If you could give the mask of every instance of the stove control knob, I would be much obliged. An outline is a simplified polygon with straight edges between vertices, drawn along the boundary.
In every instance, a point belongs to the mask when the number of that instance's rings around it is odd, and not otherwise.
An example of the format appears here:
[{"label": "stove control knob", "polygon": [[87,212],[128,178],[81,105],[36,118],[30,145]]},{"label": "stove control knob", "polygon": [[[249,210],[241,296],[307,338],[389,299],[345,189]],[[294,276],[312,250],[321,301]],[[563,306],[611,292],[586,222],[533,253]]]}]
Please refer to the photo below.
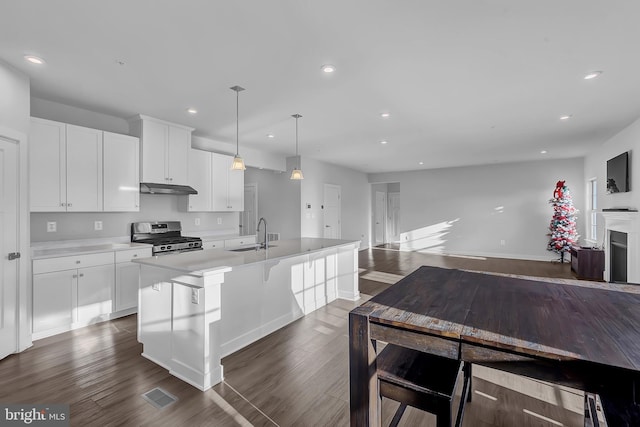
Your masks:
[{"label": "stove control knob", "polygon": [[160,249],[161,250],[165,250],[165,246],[161,246]]},{"label": "stove control knob", "polygon": [[170,250],[172,246],[168,245],[170,246],[166,246],[166,249],[169,250]]}]

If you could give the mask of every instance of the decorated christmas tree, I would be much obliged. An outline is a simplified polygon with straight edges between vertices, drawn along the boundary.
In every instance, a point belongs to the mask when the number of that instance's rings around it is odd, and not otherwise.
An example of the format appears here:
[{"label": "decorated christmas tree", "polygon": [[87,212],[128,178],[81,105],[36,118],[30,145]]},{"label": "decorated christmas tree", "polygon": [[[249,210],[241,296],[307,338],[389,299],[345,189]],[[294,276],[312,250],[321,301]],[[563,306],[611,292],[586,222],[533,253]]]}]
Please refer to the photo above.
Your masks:
[{"label": "decorated christmas tree", "polygon": [[577,243],[579,236],[576,229],[576,215],[578,212],[573,205],[572,197],[569,190],[564,181],[558,181],[553,194],[553,198],[548,201],[553,205],[554,213],[550,223],[549,232],[550,239],[547,249],[560,254],[560,262],[564,262],[564,253],[570,251],[571,246]]}]

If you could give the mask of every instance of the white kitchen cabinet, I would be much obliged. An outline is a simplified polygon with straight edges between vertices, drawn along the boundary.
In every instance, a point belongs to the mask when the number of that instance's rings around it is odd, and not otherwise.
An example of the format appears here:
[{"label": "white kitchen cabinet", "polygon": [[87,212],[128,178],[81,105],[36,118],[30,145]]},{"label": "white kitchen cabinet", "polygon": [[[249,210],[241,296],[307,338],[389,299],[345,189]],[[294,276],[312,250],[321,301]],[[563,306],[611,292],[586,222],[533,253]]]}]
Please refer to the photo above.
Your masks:
[{"label": "white kitchen cabinet", "polygon": [[66,211],[66,124],[37,118],[31,118],[29,142],[30,146],[29,160],[30,174],[30,210],[36,212],[47,212]]},{"label": "white kitchen cabinet", "polygon": [[254,244],[258,241],[255,235],[247,235],[249,236],[244,236],[236,238],[226,239],[225,238],[224,245],[225,248],[230,248],[237,247],[245,245]]},{"label": "white kitchen cabinet", "polygon": [[103,165],[102,161],[103,151],[103,132],[99,130],[66,124],[66,167],[67,199],[66,203],[67,211],[87,212],[103,210]]},{"label": "white kitchen cabinet", "polygon": [[188,161],[191,144],[191,128],[140,115],[130,122],[132,133],[140,137],[140,144],[141,182],[160,183],[167,184],[188,185]]},{"label": "white kitchen cabinet", "polygon": [[130,261],[134,259],[153,256],[151,248],[144,249],[140,249],[121,251],[115,253],[116,262],[115,267],[115,310],[116,312],[133,308],[137,308],[138,302],[139,276],[139,265]]},{"label": "white kitchen cabinet", "polygon": [[33,332],[37,333],[48,330],[67,327],[75,321],[74,317],[75,297],[77,290],[77,270],[68,270],[48,273],[37,274],[33,276]]},{"label": "white kitchen cabinet", "polygon": [[187,211],[194,212],[212,211],[212,165],[211,152],[194,149],[189,149],[189,168],[188,185],[197,190],[198,194],[188,196],[188,200]]},{"label": "white kitchen cabinet", "polygon": [[34,339],[45,337],[62,331],[108,319],[112,309],[112,303],[114,283],[114,252],[106,252],[83,255],[59,257],[33,260],[33,327]]},{"label": "white kitchen cabinet", "polygon": [[223,240],[203,240],[202,245],[203,249],[212,249],[216,248],[220,249],[225,247],[225,241]]},{"label": "white kitchen cabinet", "polygon": [[112,297],[114,285],[114,279],[113,260],[110,265],[106,265],[83,268],[77,270],[78,279],[77,288],[77,321],[82,324],[87,324],[94,323],[101,320],[107,320],[109,315],[112,311]]},{"label": "white kitchen cabinet", "polygon": [[[131,182],[131,177],[136,171],[125,170],[124,164],[130,163],[123,156],[124,152],[105,151],[110,160],[105,169],[104,162],[103,140],[105,134],[111,139],[123,140],[131,137],[113,134],[99,130],[31,117],[30,140],[30,211],[35,212],[90,212],[103,211],[105,199],[109,204],[115,194],[112,188],[118,188],[120,192],[125,186],[119,181],[127,178],[127,182]],[[139,180],[134,183],[135,191],[128,190],[129,199],[138,198],[138,190]],[[104,183],[105,175],[108,181],[106,196]],[[116,199],[116,205],[121,205],[122,199]],[[139,210],[126,208],[112,210]],[[113,182],[116,175],[118,182]]]},{"label": "white kitchen cabinet", "polygon": [[244,211],[244,171],[231,170],[233,156],[224,155],[216,153],[212,153],[212,209],[214,212],[235,211]]},{"label": "white kitchen cabinet", "polygon": [[107,132],[103,133],[103,177],[104,211],[139,211],[140,196],[139,189],[140,176],[139,171],[139,139],[135,137]]}]

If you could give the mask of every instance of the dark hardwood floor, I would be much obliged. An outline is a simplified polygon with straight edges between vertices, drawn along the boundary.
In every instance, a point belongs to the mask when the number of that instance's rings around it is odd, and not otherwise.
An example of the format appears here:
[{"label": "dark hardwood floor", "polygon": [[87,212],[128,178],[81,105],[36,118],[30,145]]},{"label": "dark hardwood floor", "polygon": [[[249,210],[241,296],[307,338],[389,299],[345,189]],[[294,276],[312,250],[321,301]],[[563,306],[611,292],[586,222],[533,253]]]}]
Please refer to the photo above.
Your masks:
[{"label": "dark hardwood floor", "polygon": [[[0,361],[0,403],[68,403],[71,407],[71,425],[76,426],[331,426],[347,426],[349,422],[348,355],[347,313],[362,302],[337,300],[255,343],[223,359],[225,381],[204,393],[169,375],[166,370],[140,356],[142,349],[136,338],[136,315],[95,325],[37,341],[32,348]],[[468,406],[464,421],[464,426],[582,426],[580,413],[581,395],[577,392],[511,376],[486,369],[474,369],[473,400]],[[421,265],[427,265],[546,277],[573,278],[568,264],[496,259],[483,259],[440,256],[381,249],[371,249],[360,253],[361,276],[373,271],[404,276]],[[180,399],[175,403],[159,411],[140,396],[155,387],[161,387]],[[404,415],[401,426],[435,426],[434,416],[411,408]],[[360,289],[364,298],[379,292],[391,284],[360,278]],[[384,401],[383,416],[388,424],[397,406],[394,402]]]}]

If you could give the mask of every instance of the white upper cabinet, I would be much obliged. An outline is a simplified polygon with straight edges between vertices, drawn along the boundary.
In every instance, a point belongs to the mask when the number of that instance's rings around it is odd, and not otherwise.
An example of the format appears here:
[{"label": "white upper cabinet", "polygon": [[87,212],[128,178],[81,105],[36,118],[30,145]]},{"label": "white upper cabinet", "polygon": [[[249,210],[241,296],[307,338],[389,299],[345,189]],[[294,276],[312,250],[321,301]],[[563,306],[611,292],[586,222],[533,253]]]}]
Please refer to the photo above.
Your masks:
[{"label": "white upper cabinet", "polygon": [[140,115],[130,122],[132,133],[140,137],[141,175],[141,182],[183,185],[188,185],[188,166],[189,150],[191,146],[191,128]]},{"label": "white upper cabinet", "polygon": [[30,175],[31,211],[38,212],[73,211],[101,211],[103,206],[102,183],[102,131],[42,119],[32,118],[30,132]]},{"label": "white upper cabinet", "polygon": [[30,169],[30,210],[36,212],[45,212],[66,211],[66,124],[37,118],[31,118],[30,133],[29,165]]},{"label": "white upper cabinet", "polygon": [[103,139],[103,177],[104,211],[139,211],[139,184],[140,180],[139,171],[139,139],[131,136],[104,132]]},{"label": "white upper cabinet", "polygon": [[102,159],[103,131],[71,125],[66,125],[66,132],[67,200],[67,211],[101,211],[103,207],[102,181],[103,166]]},{"label": "white upper cabinet", "polygon": [[114,211],[139,211],[139,144],[137,138],[38,118],[31,118],[29,159],[30,163],[30,208],[32,212],[54,212],[58,211],[79,212]]},{"label": "white upper cabinet", "polygon": [[196,149],[190,149],[189,154],[189,168],[188,185],[197,190],[198,194],[188,196],[188,203],[187,210],[192,212],[207,211],[212,211],[212,164],[211,153],[209,152]]},{"label": "white upper cabinet", "polygon": [[212,153],[212,210],[216,212],[231,211],[244,211],[244,171],[231,170],[231,165],[233,160],[233,156],[224,155],[216,153]]}]

